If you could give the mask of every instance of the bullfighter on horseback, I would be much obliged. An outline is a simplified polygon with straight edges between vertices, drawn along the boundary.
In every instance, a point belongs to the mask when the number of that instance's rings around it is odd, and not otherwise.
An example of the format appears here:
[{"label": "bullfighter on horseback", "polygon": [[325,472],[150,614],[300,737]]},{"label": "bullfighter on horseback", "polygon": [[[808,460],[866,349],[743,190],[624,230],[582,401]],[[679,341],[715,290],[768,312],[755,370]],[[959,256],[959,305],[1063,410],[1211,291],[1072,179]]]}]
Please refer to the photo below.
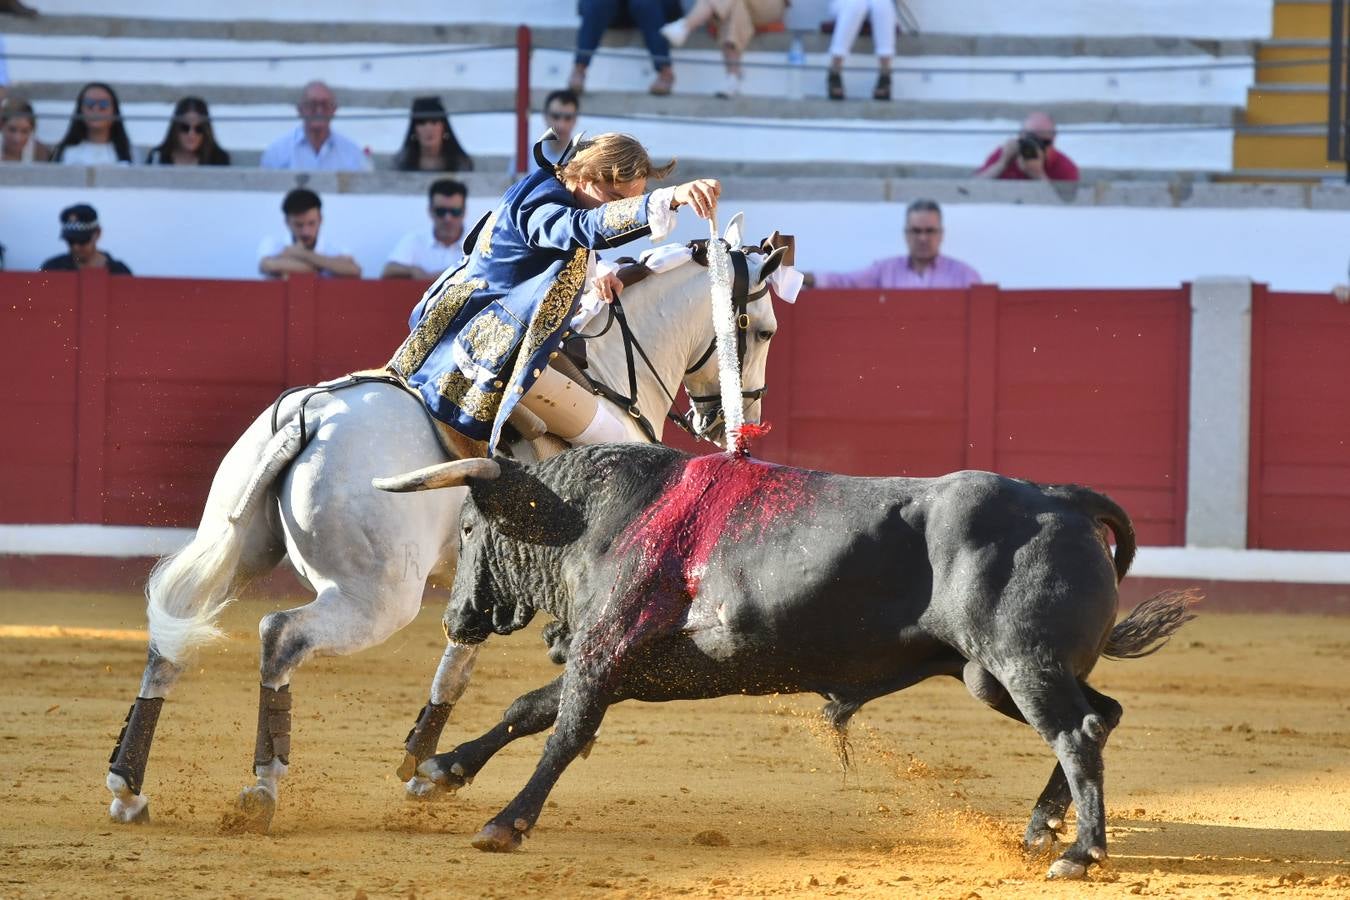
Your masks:
[{"label": "bullfighter on horseback", "polygon": [[647,179],[667,177],[676,163],[655,167],[644,147],[632,136],[609,132],[588,140],[576,140],[558,165],[543,165],[510,188],[497,206],[466,237],[464,262],[440,276],[412,312],[409,334],[388,365],[418,392],[458,456],[487,456],[497,447],[503,425],[518,403],[543,420],[551,432],[576,445],[627,439],[625,427],[588,392],[547,366],[573,331],[623,289],[611,268],[598,269],[595,250],[617,246],[647,235],[658,242],[673,229],[679,207],[688,205],[703,219],[712,216],[721,186],[715,179],[701,179],[648,192]]}]

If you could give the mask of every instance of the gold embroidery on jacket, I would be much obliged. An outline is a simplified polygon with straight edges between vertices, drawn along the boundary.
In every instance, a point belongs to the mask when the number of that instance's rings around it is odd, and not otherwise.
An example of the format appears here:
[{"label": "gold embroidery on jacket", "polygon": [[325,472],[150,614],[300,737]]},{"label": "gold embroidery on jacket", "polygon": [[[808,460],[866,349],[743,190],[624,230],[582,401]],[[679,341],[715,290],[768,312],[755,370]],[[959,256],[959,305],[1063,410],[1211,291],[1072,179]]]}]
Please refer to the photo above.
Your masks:
[{"label": "gold embroidery on jacket", "polygon": [[469,282],[448,284],[438,300],[433,302],[396,352],[389,365],[405,377],[411,377],[424,363],[441,338],[451,322],[474,292],[486,286],[486,281],[475,279]]},{"label": "gold embroidery on jacket", "polygon": [[544,295],[537,310],[531,320],[525,337],[517,356],[514,370],[509,383],[520,386],[532,358],[565,323],[575,300],[584,284],[588,268],[589,249],[578,247]]},{"label": "gold embroidery on jacket", "polygon": [[498,220],[499,210],[494,210],[485,223],[478,239],[476,248],[482,257],[489,257],[491,254],[491,243],[492,233]]},{"label": "gold embroidery on jacket", "polygon": [[606,203],[603,218],[603,226],[607,232],[625,232],[633,229],[638,226],[638,212],[641,206],[646,203],[646,195],[636,196]]},{"label": "gold embroidery on jacket", "polygon": [[458,370],[452,370],[440,377],[437,383],[437,392],[475,420],[482,422],[493,422],[502,399],[502,393],[493,391],[485,391]]},{"label": "gold embroidery on jacket", "polygon": [[466,338],[474,358],[485,365],[496,366],[507,354],[516,343],[517,333],[513,328],[490,311],[483,313],[476,317],[466,333]]}]

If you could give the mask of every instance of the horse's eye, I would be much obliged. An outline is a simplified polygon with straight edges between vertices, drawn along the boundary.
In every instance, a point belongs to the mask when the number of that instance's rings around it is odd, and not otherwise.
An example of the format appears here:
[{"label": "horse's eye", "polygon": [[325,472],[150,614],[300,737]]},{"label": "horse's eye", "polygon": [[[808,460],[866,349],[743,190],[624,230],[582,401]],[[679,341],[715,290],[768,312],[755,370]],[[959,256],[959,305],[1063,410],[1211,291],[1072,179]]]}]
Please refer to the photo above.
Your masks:
[{"label": "horse's eye", "polygon": [[758,339],[763,342],[768,342],[774,336],[774,332],[770,330],[762,330],[758,332]]}]

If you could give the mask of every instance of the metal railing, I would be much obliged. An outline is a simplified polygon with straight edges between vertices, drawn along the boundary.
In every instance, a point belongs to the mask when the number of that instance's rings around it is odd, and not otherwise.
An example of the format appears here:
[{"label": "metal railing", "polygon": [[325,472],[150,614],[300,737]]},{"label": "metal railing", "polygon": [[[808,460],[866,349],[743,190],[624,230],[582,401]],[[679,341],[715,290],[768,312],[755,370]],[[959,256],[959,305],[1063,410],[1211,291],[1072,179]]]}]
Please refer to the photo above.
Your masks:
[{"label": "metal railing", "polygon": [[1330,30],[1329,39],[1330,61],[1328,79],[1327,161],[1346,163],[1346,182],[1350,182],[1350,135],[1350,97],[1347,93],[1346,76],[1347,51],[1350,38],[1347,34],[1348,10],[1350,0],[1330,0]]}]

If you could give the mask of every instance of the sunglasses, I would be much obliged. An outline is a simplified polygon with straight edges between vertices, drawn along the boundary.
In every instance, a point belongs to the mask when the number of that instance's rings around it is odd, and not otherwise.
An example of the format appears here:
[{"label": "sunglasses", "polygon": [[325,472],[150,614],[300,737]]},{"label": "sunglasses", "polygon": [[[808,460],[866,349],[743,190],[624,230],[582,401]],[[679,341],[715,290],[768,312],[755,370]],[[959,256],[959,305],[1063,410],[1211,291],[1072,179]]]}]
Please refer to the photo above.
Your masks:
[{"label": "sunglasses", "polygon": [[573,121],[576,117],[576,113],[564,112],[551,112],[546,114],[546,116],[549,120],[556,121]]},{"label": "sunglasses", "polygon": [[111,109],[112,105],[111,101],[106,99],[87,99],[82,102],[82,106],[87,109],[102,110],[107,110]]},{"label": "sunglasses", "polygon": [[926,236],[939,234],[942,229],[934,227],[910,227],[905,230],[911,234],[918,236]]},{"label": "sunglasses", "polygon": [[442,206],[435,206],[431,210],[437,218],[443,218],[448,216],[453,217],[460,217],[464,215],[465,209],[463,206],[450,207]]},{"label": "sunglasses", "polygon": [[76,246],[83,246],[89,243],[93,240],[92,234],[87,234],[83,235],[73,235],[65,238],[65,240],[69,245]]},{"label": "sunglasses", "polygon": [[181,122],[176,124],[176,130],[181,134],[185,135],[189,133],[205,134],[207,130],[207,125],[200,123],[195,123]]}]

